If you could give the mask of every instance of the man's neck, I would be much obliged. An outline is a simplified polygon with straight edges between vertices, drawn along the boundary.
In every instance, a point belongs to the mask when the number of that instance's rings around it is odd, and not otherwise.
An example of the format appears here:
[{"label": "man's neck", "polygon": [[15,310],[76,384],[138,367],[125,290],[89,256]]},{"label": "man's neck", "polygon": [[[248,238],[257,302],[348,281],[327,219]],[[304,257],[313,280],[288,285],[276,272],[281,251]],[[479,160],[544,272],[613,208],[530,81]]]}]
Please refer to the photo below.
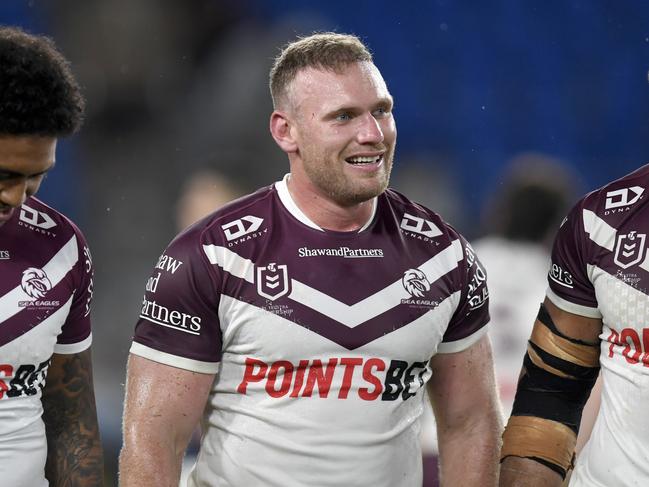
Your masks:
[{"label": "man's neck", "polygon": [[375,202],[375,198],[350,206],[342,206],[323,195],[310,185],[306,187],[296,187],[296,181],[289,176],[287,182],[288,191],[295,205],[313,222],[321,228],[329,230],[345,232],[358,231],[366,225],[372,216]]}]

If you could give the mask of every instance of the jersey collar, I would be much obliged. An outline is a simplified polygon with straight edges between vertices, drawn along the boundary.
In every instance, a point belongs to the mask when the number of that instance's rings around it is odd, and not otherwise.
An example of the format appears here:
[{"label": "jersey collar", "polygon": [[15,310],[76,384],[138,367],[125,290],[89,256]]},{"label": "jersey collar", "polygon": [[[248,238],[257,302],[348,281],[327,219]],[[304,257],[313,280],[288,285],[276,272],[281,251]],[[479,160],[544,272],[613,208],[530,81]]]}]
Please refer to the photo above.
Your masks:
[{"label": "jersey collar", "polygon": [[[287,183],[290,177],[290,172],[284,176],[283,179],[275,183],[275,187],[278,193],[280,200],[287,210],[297,219],[304,224],[312,228],[322,231],[324,230],[304,214],[292,198],[288,189]],[[369,227],[375,216],[377,207],[377,198],[375,197],[372,201],[372,211],[368,220],[358,231],[359,233]]]}]

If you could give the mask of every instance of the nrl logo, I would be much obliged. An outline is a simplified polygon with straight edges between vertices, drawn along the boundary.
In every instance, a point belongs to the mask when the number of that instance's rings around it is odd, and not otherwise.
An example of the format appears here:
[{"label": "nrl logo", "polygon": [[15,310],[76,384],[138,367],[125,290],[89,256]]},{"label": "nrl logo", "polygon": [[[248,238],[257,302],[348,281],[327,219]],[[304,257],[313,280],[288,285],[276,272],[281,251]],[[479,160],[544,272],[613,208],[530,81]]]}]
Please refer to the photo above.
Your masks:
[{"label": "nrl logo", "polygon": [[614,259],[614,263],[623,269],[626,269],[642,261],[645,253],[645,248],[646,234],[638,234],[637,231],[632,231],[627,234],[618,236]]},{"label": "nrl logo", "polygon": [[257,267],[256,279],[257,291],[259,295],[273,301],[289,293],[289,283],[287,269],[287,265],[278,265],[275,263],[271,263],[264,267]]},{"label": "nrl logo", "polygon": [[27,268],[23,273],[21,284],[22,288],[27,295],[35,299],[43,298],[48,291],[52,288],[52,284],[44,271],[37,268]]}]

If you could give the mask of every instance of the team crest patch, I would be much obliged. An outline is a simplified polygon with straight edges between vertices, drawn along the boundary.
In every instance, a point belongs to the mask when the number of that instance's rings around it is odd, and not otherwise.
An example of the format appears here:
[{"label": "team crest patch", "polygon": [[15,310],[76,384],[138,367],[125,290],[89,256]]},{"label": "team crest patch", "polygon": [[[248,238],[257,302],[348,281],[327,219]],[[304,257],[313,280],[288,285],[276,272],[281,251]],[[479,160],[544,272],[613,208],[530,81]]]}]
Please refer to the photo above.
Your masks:
[{"label": "team crest patch", "polygon": [[34,268],[29,268],[22,272],[21,287],[26,294],[32,298],[36,299],[43,298],[48,291],[53,287],[47,275],[42,269]]},{"label": "team crest patch", "polygon": [[42,269],[30,267],[23,271],[21,282],[21,286],[23,290],[32,300],[18,301],[18,306],[22,308],[49,310],[54,309],[60,306],[60,301],[56,300],[42,300],[45,296],[53,287],[51,282],[46,273]]},{"label": "team crest patch", "polygon": [[431,289],[431,285],[425,273],[418,269],[409,269],[403,273],[402,285],[411,297],[407,299],[402,299],[401,304],[413,307],[426,308],[434,308],[439,305],[439,301],[435,300],[426,299],[425,296]]},{"label": "team crest patch", "polygon": [[259,295],[273,301],[289,293],[289,281],[286,265],[278,265],[275,263],[271,263],[264,267],[257,267],[256,279],[257,283],[257,291]]},{"label": "team crest patch", "polygon": [[645,250],[646,234],[639,234],[635,231],[632,231],[627,234],[618,236],[615,252],[614,261],[623,270],[641,262],[645,255]]}]

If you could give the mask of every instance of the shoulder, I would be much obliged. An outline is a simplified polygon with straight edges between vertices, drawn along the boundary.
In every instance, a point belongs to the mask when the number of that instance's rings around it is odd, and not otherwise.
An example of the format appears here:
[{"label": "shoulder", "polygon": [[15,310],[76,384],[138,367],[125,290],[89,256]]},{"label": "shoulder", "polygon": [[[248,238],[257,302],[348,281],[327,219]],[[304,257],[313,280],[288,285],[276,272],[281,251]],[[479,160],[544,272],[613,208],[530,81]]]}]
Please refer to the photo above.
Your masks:
[{"label": "shoulder", "polygon": [[387,213],[397,221],[400,230],[403,235],[425,241],[430,241],[434,240],[438,242],[448,241],[452,241],[460,239],[464,240],[460,233],[450,224],[443,219],[438,213],[410,199],[396,190],[390,188],[383,193],[382,197],[387,211],[384,210],[384,214]]},{"label": "shoulder", "polygon": [[587,194],[580,200],[576,206],[592,211],[603,216],[607,216],[614,215],[629,211],[635,205],[645,199],[647,187],[649,187],[649,165],[645,165],[630,173],[603,186]]},{"label": "shoulder", "polygon": [[85,246],[85,237],[82,232],[74,222],[63,214],[35,197],[30,197],[25,202],[20,209],[17,223],[20,230],[24,232],[24,235],[56,244],[58,242],[68,242],[74,235]]}]

